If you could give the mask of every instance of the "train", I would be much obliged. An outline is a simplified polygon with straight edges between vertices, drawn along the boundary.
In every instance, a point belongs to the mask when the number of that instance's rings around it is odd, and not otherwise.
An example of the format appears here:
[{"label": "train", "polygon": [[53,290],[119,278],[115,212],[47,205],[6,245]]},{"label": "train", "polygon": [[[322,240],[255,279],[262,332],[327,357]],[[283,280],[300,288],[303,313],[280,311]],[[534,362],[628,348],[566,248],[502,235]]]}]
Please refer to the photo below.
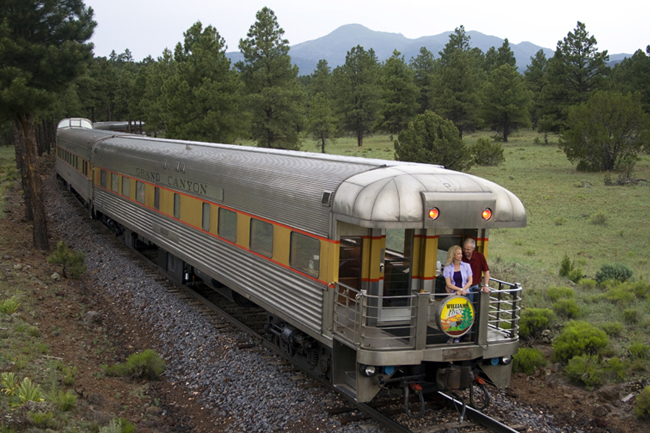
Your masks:
[{"label": "train", "polygon": [[[102,221],[131,248],[154,251],[158,266],[178,284],[199,280],[237,302],[253,303],[266,310],[268,338],[308,373],[327,379],[336,389],[359,402],[370,402],[385,390],[423,395],[428,392],[465,390],[486,384],[506,388],[511,378],[512,356],[517,352],[522,285],[491,278],[490,293],[478,294],[473,302],[446,293],[440,269],[449,248],[471,238],[477,242],[476,250],[488,257],[489,229],[525,227],[526,209],[513,193],[489,180],[435,165],[242,146],[155,138],[95,128],[88,119],[68,118],[58,124],[55,168],[58,177],[78,196],[92,218]],[[448,344],[450,336],[465,335],[459,344]]]}]

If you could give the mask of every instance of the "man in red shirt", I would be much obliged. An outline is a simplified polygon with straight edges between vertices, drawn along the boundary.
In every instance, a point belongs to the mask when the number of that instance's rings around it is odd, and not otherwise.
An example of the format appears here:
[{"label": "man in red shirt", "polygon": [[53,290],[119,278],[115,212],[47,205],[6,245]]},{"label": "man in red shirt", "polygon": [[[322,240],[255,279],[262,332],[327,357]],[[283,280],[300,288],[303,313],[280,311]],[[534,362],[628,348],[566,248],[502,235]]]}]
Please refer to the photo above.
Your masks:
[{"label": "man in red shirt", "polygon": [[476,251],[475,252],[476,244],[476,240],[467,237],[463,245],[463,256],[462,261],[470,264],[472,271],[474,285],[470,287],[470,291],[474,292],[479,291],[483,293],[489,293],[489,283],[490,277],[489,268],[484,255]]}]

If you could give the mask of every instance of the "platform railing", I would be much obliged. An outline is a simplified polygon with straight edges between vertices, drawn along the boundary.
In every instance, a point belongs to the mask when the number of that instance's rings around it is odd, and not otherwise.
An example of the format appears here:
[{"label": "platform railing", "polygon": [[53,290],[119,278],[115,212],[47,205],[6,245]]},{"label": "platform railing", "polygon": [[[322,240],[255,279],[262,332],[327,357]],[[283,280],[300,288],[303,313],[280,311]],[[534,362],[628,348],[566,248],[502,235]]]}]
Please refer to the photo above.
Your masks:
[{"label": "platform railing", "polygon": [[[414,293],[402,296],[384,296],[370,295],[364,290],[358,290],[339,282],[334,297],[333,333],[352,346],[374,350],[395,350],[420,349],[426,346],[447,343],[447,337],[432,324],[431,304],[437,295],[426,293]],[[479,320],[482,327],[487,326],[492,332],[483,331],[483,337],[479,337],[479,331],[476,324],[463,340],[468,343],[492,340],[516,339],[518,336],[522,286],[518,283],[511,283],[491,278],[491,290],[488,296],[487,317]],[[476,306],[478,312],[478,299]]]},{"label": "platform railing", "polygon": [[514,339],[518,337],[521,308],[521,296],[522,288],[520,283],[510,283],[493,278],[490,278],[491,286],[496,284],[496,288],[493,287],[490,292],[489,303],[488,325],[490,329],[500,331],[505,337]]},{"label": "platform railing", "polygon": [[337,283],[334,305],[334,325],[333,332],[357,347],[377,350],[414,349],[416,344],[417,316],[417,295],[391,296],[384,296],[370,295],[364,290],[358,290],[341,283]]}]

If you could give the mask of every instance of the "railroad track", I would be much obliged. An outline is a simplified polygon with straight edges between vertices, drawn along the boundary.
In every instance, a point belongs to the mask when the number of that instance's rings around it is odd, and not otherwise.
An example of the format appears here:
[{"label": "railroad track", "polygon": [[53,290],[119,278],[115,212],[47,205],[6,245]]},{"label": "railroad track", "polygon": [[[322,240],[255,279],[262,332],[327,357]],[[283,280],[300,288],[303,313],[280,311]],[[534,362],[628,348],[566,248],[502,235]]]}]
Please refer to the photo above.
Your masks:
[{"label": "railroad track", "polygon": [[[170,293],[194,307],[202,314],[212,320],[215,329],[221,332],[242,332],[246,337],[238,340],[234,346],[241,350],[249,350],[257,348],[265,348],[273,352],[275,356],[262,356],[282,372],[296,373],[290,378],[295,381],[304,381],[300,388],[322,387],[333,391],[347,400],[347,405],[326,409],[328,415],[337,418],[342,425],[370,419],[385,429],[400,433],[431,433],[452,431],[460,433],[464,431],[471,432],[515,433],[527,430],[525,426],[508,426],[464,404],[456,398],[442,393],[437,393],[448,405],[460,415],[458,421],[445,423],[441,425],[409,427],[397,421],[393,417],[404,412],[401,397],[375,401],[371,404],[359,403],[340,393],[326,380],[320,377],[313,376],[297,367],[287,355],[265,336],[264,326],[267,322],[266,312],[260,306],[243,307],[224,297],[202,282],[179,285],[171,281],[147,253],[128,248],[116,238],[110,230],[98,221],[89,221],[93,227],[93,231],[110,239],[113,245],[131,253],[147,277],[155,281]],[[77,207],[78,215],[87,221],[87,211],[82,205]],[[70,202],[81,204],[73,194],[69,194]],[[284,359],[277,362],[277,357]]]}]

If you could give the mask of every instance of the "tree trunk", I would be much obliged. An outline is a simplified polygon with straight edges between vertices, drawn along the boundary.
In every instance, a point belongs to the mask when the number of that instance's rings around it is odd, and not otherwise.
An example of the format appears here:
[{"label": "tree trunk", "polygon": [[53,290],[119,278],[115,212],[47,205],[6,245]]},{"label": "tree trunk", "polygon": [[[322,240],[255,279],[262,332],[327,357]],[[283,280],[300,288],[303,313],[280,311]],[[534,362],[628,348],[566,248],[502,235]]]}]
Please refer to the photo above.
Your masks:
[{"label": "tree trunk", "polygon": [[30,185],[27,180],[27,173],[25,169],[23,171],[25,150],[24,139],[20,122],[16,121],[14,123],[14,141],[16,160],[16,164],[21,176],[21,183],[25,206],[25,218],[28,222],[33,220],[33,215],[31,203],[31,199],[32,195],[29,190]]},{"label": "tree trunk", "polygon": [[24,152],[22,156],[22,169],[26,174],[28,189],[31,193],[31,205],[33,216],[33,244],[35,248],[46,251],[49,250],[47,227],[43,193],[42,182],[39,171],[35,133],[34,117],[30,114],[21,114],[19,117],[19,122],[24,141]]},{"label": "tree trunk", "polygon": [[363,143],[363,132],[359,131],[357,131],[357,137],[358,147],[362,147]]}]

